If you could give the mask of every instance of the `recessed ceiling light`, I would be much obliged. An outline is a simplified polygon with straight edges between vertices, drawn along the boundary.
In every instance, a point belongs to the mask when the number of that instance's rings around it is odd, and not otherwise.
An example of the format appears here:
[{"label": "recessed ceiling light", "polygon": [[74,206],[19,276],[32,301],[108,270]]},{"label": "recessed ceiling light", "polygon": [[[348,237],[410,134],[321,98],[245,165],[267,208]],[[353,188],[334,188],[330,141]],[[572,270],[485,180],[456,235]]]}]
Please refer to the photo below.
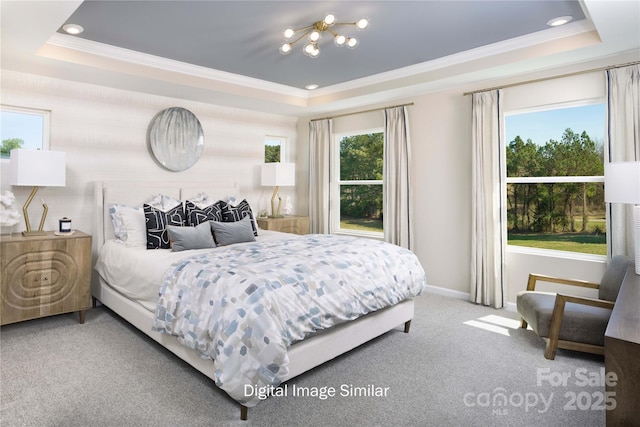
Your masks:
[{"label": "recessed ceiling light", "polygon": [[316,84],[310,84],[305,86],[305,89],[309,90],[313,90],[318,88],[319,86]]},{"label": "recessed ceiling light", "polygon": [[560,26],[565,24],[571,21],[574,18],[571,16],[563,16],[555,18],[554,18],[545,23],[549,26],[555,27],[556,26]]},{"label": "recessed ceiling light", "polygon": [[65,32],[72,35],[76,35],[81,33],[85,30],[82,26],[75,24],[65,24],[62,28]]}]

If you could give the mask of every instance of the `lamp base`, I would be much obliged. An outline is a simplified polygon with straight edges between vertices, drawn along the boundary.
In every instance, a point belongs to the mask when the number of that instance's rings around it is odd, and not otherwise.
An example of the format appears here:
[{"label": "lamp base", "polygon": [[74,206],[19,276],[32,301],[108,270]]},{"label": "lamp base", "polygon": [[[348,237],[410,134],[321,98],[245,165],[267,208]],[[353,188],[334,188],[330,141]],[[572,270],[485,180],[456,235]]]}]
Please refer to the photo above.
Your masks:
[{"label": "lamp base", "polygon": [[47,233],[45,231],[37,230],[35,231],[23,231],[22,234],[25,237],[38,237],[45,236]]}]

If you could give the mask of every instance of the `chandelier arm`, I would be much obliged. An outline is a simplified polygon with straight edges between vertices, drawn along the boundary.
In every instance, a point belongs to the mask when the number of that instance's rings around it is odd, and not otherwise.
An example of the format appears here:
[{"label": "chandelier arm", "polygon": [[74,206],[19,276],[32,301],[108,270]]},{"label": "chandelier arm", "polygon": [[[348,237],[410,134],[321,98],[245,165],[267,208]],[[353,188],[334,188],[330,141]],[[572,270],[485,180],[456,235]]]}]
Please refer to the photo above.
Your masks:
[{"label": "chandelier arm", "polygon": [[[292,46],[298,41],[305,37],[311,33],[311,31],[308,31],[304,33],[299,37],[293,41],[292,41],[288,43]],[[306,27],[309,28],[311,27]]]},{"label": "chandelier arm", "polygon": [[331,28],[327,28],[327,32],[328,31],[335,37],[339,35],[338,33]]},{"label": "chandelier arm", "polygon": [[349,25],[356,26],[357,24],[357,22],[338,22],[340,23],[335,23],[331,25],[334,26],[344,26]]}]

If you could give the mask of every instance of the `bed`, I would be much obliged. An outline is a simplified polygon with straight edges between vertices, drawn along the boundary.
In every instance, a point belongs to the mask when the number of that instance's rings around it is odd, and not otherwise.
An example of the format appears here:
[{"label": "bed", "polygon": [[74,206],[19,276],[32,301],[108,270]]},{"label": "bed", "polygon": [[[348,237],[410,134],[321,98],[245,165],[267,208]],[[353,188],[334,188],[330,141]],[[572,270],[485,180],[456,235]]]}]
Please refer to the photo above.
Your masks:
[{"label": "bed", "polygon": [[[202,265],[219,264],[225,259],[238,260],[231,275],[239,283],[246,283],[248,272],[259,275],[256,284],[265,278],[266,292],[260,285],[261,298],[272,288],[281,288],[278,277],[285,277],[286,260],[297,254],[306,254],[307,259],[323,264],[323,255],[314,255],[312,246],[325,245],[319,250],[328,253],[342,246],[355,248],[344,252],[362,253],[377,250],[370,239],[357,239],[364,247],[356,249],[355,242],[328,235],[297,236],[270,231],[254,229],[256,242],[238,243],[211,249],[191,249],[178,252],[168,249],[150,250],[144,247],[123,244],[115,236],[121,231],[113,227],[112,216],[114,206],[138,206],[160,195],[174,201],[196,200],[204,195],[209,199],[226,199],[240,194],[237,183],[211,182],[99,182],[94,183],[96,214],[93,241],[97,258],[92,289],[93,299],[103,304],[209,378],[239,403],[241,420],[247,420],[248,409],[266,397],[263,392],[243,398],[237,394],[240,384],[231,385],[226,381],[232,378],[235,383],[258,378],[247,390],[257,390],[272,381],[271,392],[274,387],[397,327],[403,327],[407,334],[414,312],[413,297],[421,294],[426,284],[423,270],[414,254],[401,254],[411,266],[396,274],[401,275],[410,269],[409,278],[393,277],[399,291],[393,293],[379,288],[357,301],[341,302],[337,305],[348,308],[343,319],[325,321],[329,315],[312,316],[304,314],[318,309],[314,306],[297,317],[307,326],[295,326],[292,331],[282,332],[282,320],[271,320],[273,312],[281,309],[268,306],[268,319],[252,314],[260,322],[250,326],[243,326],[244,335],[224,347],[219,335],[211,344],[204,341],[222,321],[213,320],[211,314],[194,315],[184,294],[193,293],[193,305],[206,301],[220,311],[220,306],[227,306],[228,297],[235,302],[234,296],[217,298],[203,293],[219,287],[208,285],[217,281],[220,275],[211,267],[210,278],[201,279]],[[260,359],[274,347],[285,348],[275,358],[280,366],[269,364],[266,370],[254,356],[231,360],[238,353],[270,341],[263,337],[259,343],[246,344],[247,329],[256,335],[258,330],[274,341],[273,330],[280,331],[283,341],[260,350]],[[320,279],[310,281],[300,280],[287,298],[299,298],[300,294],[336,292]],[[247,372],[246,378],[238,374],[224,376],[226,368],[221,367],[225,359],[228,366],[239,366]],[[315,270],[299,261],[293,261],[291,276],[303,277],[301,270]],[[225,338],[232,342],[229,324],[237,327],[236,319],[231,319],[222,327]],[[387,254],[373,254],[369,257],[381,256],[379,261],[366,261],[380,264],[389,263],[392,258]],[[191,291],[185,283],[190,278],[206,285],[191,286],[199,289]],[[360,307],[383,303],[385,308]],[[288,305],[299,307],[301,300],[297,299]],[[186,328],[180,331],[169,330],[176,325]],[[339,267],[331,266],[326,274],[333,276],[332,271]],[[276,255],[281,248],[286,251],[286,256]],[[245,317],[246,310],[234,309],[238,313]],[[357,260],[348,264],[360,266],[361,262]],[[236,268],[248,270],[236,275]],[[272,274],[276,279],[266,280]],[[363,315],[358,311],[371,311]]]}]

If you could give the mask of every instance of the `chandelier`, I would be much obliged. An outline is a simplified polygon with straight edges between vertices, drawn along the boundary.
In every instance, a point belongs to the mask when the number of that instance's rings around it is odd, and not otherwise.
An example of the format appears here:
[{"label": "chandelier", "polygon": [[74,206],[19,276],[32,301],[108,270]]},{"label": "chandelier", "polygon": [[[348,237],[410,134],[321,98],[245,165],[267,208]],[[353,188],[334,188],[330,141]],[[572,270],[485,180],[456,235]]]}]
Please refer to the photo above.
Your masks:
[{"label": "chandelier", "polygon": [[[355,48],[359,42],[357,38],[353,37],[347,37],[335,31],[332,27],[349,25],[355,27],[359,30],[365,29],[369,23],[367,19],[361,19],[355,22],[348,22],[344,23],[336,22],[336,17],[332,14],[327,14],[323,20],[318,21],[311,25],[303,28],[298,29],[288,28],[283,31],[284,36],[287,41],[280,46],[280,52],[284,55],[289,54],[292,50],[295,43],[306,37],[308,42],[303,46],[303,52],[307,55],[313,58],[317,57],[320,53],[318,42],[325,31],[330,33],[333,37],[335,46],[346,46],[349,48]],[[297,38],[293,39],[297,34],[301,34]]]}]

